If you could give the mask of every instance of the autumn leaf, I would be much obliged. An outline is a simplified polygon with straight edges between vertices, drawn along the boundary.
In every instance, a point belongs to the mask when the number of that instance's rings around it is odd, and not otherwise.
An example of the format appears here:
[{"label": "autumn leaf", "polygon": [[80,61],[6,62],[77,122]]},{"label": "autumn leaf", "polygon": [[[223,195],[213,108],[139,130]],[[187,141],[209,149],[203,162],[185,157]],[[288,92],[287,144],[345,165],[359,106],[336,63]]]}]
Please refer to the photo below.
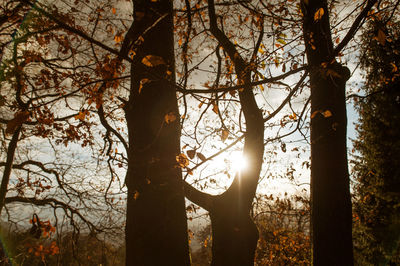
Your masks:
[{"label": "autumn leaf", "polygon": [[390,64],[392,67],[392,72],[394,73],[398,71],[398,67],[394,64],[396,63],[391,62]]},{"label": "autumn leaf", "polygon": [[324,14],[324,9],[322,8],[320,8],[315,12],[314,17],[314,21],[317,21],[321,19]]},{"label": "autumn leaf", "polygon": [[222,129],[221,138],[221,139],[223,142],[228,138],[229,134],[228,130],[224,129],[223,131]]},{"label": "autumn leaf", "polygon": [[286,145],[283,141],[281,144],[281,150],[284,152],[286,152]]},{"label": "autumn leaf", "polygon": [[193,159],[196,153],[196,150],[189,150],[186,152],[189,158],[192,159]]},{"label": "autumn leaf", "polygon": [[112,9],[112,13],[115,14],[116,14],[116,8],[114,6]]},{"label": "autumn leaf", "polygon": [[311,115],[311,119],[312,119],[321,111],[318,110],[316,111],[314,111]]},{"label": "autumn leaf", "polygon": [[186,155],[182,153],[176,156],[176,160],[181,168],[184,168],[188,166],[189,165],[189,161]]},{"label": "autumn leaf", "polygon": [[8,121],[6,129],[6,134],[11,134],[28,119],[30,114],[26,111],[22,112],[20,112],[16,113],[13,119],[9,121]]},{"label": "autumn leaf", "polygon": [[79,120],[83,121],[84,120],[86,115],[85,112],[80,111],[76,116],[75,114],[74,118],[77,120]]},{"label": "autumn leaf", "polygon": [[154,55],[148,55],[144,57],[141,62],[145,65],[149,67],[154,67],[159,65],[166,64],[162,57]]},{"label": "autumn leaf", "polygon": [[332,115],[331,111],[329,110],[325,110],[327,111],[322,112],[322,115],[326,118],[333,116]]},{"label": "autumn leaf", "polygon": [[122,42],[123,39],[122,34],[117,34],[116,36],[115,34],[114,40],[117,44],[118,43]]},{"label": "autumn leaf", "polygon": [[293,112],[293,114],[289,115],[289,118],[293,120],[296,120],[297,116],[296,113]]},{"label": "autumn leaf", "polygon": [[329,110],[321,111],[323,110],[318,110],[314,111],[311,115],[311,119],[312,119],[319,113],[325,117],[326,118],[330,117],[332,116],[332,112]]},{"label": "autumn leaf", "polygon": [[135,191],[133,196],[135,201],[136,200],[137,200],[139,196],[139,192],[137,191]]},{"label": "autumn leaf", "polygon": [[171,112],[167,113],[164,117],[165,122],[168,124],[169,124],[173,122],[177,119],[177,117],[174,112]]},{"label": "autumn leaf", "polygon": [[198,158],[202,161],[203,161],[203,162],[207,160],[205,156],[201,153],[197,153]]},{"label": "autumn leaf", "polygon": [[285,45],[286,43],[286,41],[282,39],[277,39],[277,43],[278,42]]},{"label": "autumn leaf", "polygon": [[141,80],[140,79],[139,90],[138,89],[139,94],[140,94],[142,90],[144,84],[148,83],[151,81],[147,78],[145,78]]},{"label": "autumn leaf", "polygon": [[213,109],[212,109],[214,113],[218,114],[219,111],[218,106],[217,104],[213,103]]},{"label": "autumn leaf", "polygon": [[379,28],[376,38],[381,45],[384,46],[386,41],[386,36],[384,32],[380,29]]}]

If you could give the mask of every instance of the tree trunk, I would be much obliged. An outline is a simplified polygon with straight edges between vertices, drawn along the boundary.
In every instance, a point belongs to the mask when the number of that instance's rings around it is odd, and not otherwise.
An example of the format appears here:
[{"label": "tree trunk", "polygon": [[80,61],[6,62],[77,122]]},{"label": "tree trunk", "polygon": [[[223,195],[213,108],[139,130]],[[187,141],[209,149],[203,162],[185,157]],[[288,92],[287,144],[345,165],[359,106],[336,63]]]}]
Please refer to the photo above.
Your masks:
[{"label": "tree trunk", "polygon": [[306,1],[302,0],[304,38],[310,74],[311,99],[311,212],[313,254],[313,265],[353,265],[352,224],[352,216],[346,144],[346,134],[347,124],[345,94],[345,84],[350,74],[349,70],[334,60],[327,4],[325,0],[312,0]]},{"label": "tree trunk", "polygon": [[[261,110],[258,107],[251,86],[246,85],[239,92],[239,97],[243,113],[246,123],[246,132],[243,153],[248,162],[248,167],[237,173],[233,182],[229,189],[222,194],[217,196],[211,196],[197,191],[189,185],[184,186],[186,195],[190,200],[209,211],[212,225],[212,266],[250,265],[254,265],[254,258],[259,234],[256,226],[250,215],[250,213],[258,182],[263,159],[264,147],[264,124]],[[210,30],[219,43],[228,54],[235,67],[235,71],[239,79],[239,84],[250,84],[251,78],[251,66],[239,54],[234,45],[222,31],[217,27],[216,17],[213,0],[208,0],[209,5],[208,9],[210,20]]]},{"label": "tree trunk", "polygon": [[5,168],[3,172],[3,175],[0,187],[0,215],[5,204],[5,201],[7,192],[8,190],[8,186],[11,174],[13,162],[14,161],[15,153],[21,130],[21,126],[19,126],[13,133],[12,139],[10,140],[7,151],[7,155],[6,159]]},{"label": "tree trunk", "polygon": [[137,35],[127,37],[136,42],[137,49],[131,68],[131,91],[129,100],[125,108],[127,122],[129,133],[129,163],[126,182],[128,187],[128,197],[126,231],[126,265],[190,265],[187,231],[187,224],[182,183],[181,171],[176,162],[176,157],[180,152],[180,130],[179,115],[174,84],[175,80],[172,5],[172,1],[166,0],[153,1],[149,0],[141,1],[134,1],[134,19],[133,28]]}]

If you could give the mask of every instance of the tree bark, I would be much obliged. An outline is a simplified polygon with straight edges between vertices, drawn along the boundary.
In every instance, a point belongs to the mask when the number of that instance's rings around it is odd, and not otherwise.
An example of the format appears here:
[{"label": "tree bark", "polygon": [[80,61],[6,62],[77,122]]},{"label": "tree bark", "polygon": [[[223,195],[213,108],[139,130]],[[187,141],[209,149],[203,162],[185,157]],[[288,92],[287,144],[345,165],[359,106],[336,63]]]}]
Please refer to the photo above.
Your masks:
[{"label": "tree bark", "polygon": [[[187,230],[187,224],[181,172],[175,157],[180,153],[180,130],[179,115],[174,84],[175,80],[172,5],[172,1],[166,0],[153,1],[149,0],[133,0],[134,10],[133,36],[126,36],[136,43],[136,53],[131,68],[131,91],[129,101],[125,107],[126,117],[129,133],[129,162],[126,180],[128,192],[126,231],[126,265],[190,265]],[[150,59],[150,64],[146,63],[145,58]],[[165,120],[167,114],[170,119]]]},{"label": "tree bark", "polygon": [[[258,238],[259,237],[257,228],[251,217],[250,213],[258,182],[263,159],[264,145],[264,124],[261,111],[258,107],[252,90],[252,86],[244,86],[239,92],[239,97],[246,123],[246,132],[243,153],[248,162],[248,167],[236,174],[235,178],[231,186],[223,194],[216,196],[210,196],[196,191],[188,185],[185,188],[186,194],[190,200],[209,211],[212,225],[212,265],[216,266],[247,265],[254,265],[254,259]],[[246,62],[239,54],[234,45],[221,30],[217,26],[213,0],[209,0],[210,31],[215,37],[219,43],[228,54],[235,67],[235,71],[239,79],[239,84],[250,84],[251,78],[251,71],[250,64]]]},{"label": "tree bark", "polygon": [[306,1],[302,0],[303,24],[303,29],[310,76],[311,98],[311,211],[313,257],[313,265],[353,265],[352,224],[352,215],[347,156],[346,137],[347,121],[345,96],[346,82],[350,75],[349,70],[334,60],[334,52],[330,29],[327,4],[325,0],[312,0]]},{"label": "tree bark", "polygon": [[21,130],[21,126],[19,126],[13,133],[12,138],[9,143],[7,151],[7,156],[5,166],[3,173],[3,175],[0,187],[0,215],[5,204],[6,194],[7,194],[7,190],[12,170],[12,169],[15,153]]}]

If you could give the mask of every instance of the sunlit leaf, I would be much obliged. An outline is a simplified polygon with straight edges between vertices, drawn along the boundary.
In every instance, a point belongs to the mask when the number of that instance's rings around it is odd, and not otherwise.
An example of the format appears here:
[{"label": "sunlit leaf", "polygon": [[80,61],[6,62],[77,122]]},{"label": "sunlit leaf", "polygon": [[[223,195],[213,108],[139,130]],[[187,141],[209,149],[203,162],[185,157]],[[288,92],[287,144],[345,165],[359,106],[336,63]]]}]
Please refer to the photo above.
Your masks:
[{"label": "sunlit leaf", "polygon": [[139,94],[140,94],[142,90],[144,84],[148,83],[151,81],[147,78],[145,78],[141,80],[140,79],[139,90],[138,89]]},{"label": "sunlit leaf", "polygon": [[85,119],[86,113],[81,111],[76,115],[75,116],[74,118],[77,120],[79,120],[83,121]]},{"label": "sunlit leaf", "polygon": [[329,110],[325,110],[327,111],[322,112],[322,115],[326,118],[333,116],[332,115],[331,111]]},{"label": "sunlit leaf", "polygon": [[188,166],[189,165],[189,161],[185,154],[182,153],[176,156],[176,160],[181,168],[184,168]]},{"label": "sunlit leaf", "polygon": [[312,113],[310,118],[312,119],[319,113],[321,112],[318,110],[316,111],[315,111]]},{"label": "sunlit leaf", "polygon": [[133,196],[135,201],[136,200],[137,200],[139,196],[139,192],[137,191],[135,191]]},{"label": "sunlit leaf", "polygon": [[144,57],[141,62],[145,65],[149,67],[154,67],[160,65],[165,64],[165,62],[162,57],[154,55],[148,55]]},{"label": "sunlit leaf", "polygon": [[293,114],[289,115],[289,118],[293,120],[296,120],[297,116],[296,113],[293,112]]},{"label": "sunlit leaf", "polygon": [[311,119],[312,119],[318,114],[320,114],[326,118],[330,117],[332,116],[332,112],[329,110],[321,111],[323,110],[318,110],[314,111],[311,115]]},{"label": "sunlit leaf", "polygon": [[393,72],[398,72],[398,68],[392,61],[390,64],[392,67],[392,72],[395,73]]},{"label": "sunlit leaf", "polygon": [[167,124],[169,124],[175,121],[177,118],[176,114],[174,112],[171,112],[167,113],[164,117],[164,119]]},{"label": "sunlit leaf", "polygon": [[285,45],[286,43],[286,41],[282,39],[277,39],[277,43],[278,42]]},{"label": "sunlit leaf", "polygon": [[314,17],[314,21],[317,21],[321,19],[324,14],[324,9],[322,8],[320,8],[315,12]]},{"label": "sunlit leaf", "polygon": [[217,104],[215,103],[213,103],[213,109],[212,109],[214,113],[218,114],[219,113],[219,109]]},{"label": "sunlit leaf", "polygon": [[223,131],[222,129],[221,138],[221,139],[223,142],[228,138],[229,134],[228,130],[224,129]]},{"label": "sunlit leaf", "polygon": [[115,34],[114,40],[117,44],[118,43],[122,42],[123,39],[122,34],[117,34],[116,36]]}]

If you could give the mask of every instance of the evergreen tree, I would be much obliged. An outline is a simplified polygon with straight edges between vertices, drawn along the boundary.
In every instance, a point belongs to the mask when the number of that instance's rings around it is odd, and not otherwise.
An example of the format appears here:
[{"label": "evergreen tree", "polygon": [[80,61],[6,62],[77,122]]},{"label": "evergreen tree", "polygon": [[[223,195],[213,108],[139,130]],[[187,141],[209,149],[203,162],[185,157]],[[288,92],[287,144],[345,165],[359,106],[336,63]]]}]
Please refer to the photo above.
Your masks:
[{"label": "evergreen tree", "polygon": [[356,263],[362,265],[400,265],[400,155],[400,73],[398,69],[400,65],[400,37],[399,22],[389,24],[387,20],[377,18],[371,22],[368,28],[364,33],[362,41],[361,64],[366,73],[366,82],[364,88],[365,96],[359,97],[356,103],[360,116],[359,122],[357,126],[358,137],[354,144],[357,153],[354,169],[356,201],[354,205],[355,215],[355,223],[354,230]]}]

